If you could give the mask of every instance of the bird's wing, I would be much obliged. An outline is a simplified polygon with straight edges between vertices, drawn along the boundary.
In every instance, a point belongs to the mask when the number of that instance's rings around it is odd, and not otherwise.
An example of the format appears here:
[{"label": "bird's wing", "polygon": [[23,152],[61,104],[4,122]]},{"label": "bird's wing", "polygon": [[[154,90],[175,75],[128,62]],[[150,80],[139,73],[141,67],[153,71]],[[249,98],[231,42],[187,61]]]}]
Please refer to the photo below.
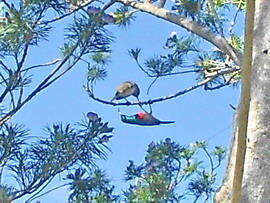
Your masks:
[{"label": "bird's wing", "polygon": [[124,82],[124,83],[120,85],[117,89],[117,92],[124,97],[132,95],[134,92],[134,83],[132,82]]},{"label": "bird's wing", "polygon": [[128,81],[123,83],[117,88],[117,92],[122,93],[126,91],[127,91],[127,90],[132,88],[134,84],[131,82]]}]

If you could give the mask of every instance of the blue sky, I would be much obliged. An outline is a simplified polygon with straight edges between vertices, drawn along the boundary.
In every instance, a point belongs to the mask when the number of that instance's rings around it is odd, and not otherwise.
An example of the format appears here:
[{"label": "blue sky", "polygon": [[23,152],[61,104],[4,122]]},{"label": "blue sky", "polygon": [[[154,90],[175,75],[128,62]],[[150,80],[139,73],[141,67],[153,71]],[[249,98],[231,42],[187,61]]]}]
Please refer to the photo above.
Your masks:
[{"label": "blue sky", "polygon": [[[132,126],[121,123],[116,107],[108,106],[95,102],[88,97],[82,87],[86,79],[87,66],[81,63],[53,85],[38,95],[21,110],[16,115],[12,120],[26,125],[35,136],[44,136],[43,128],[47,125],[59,121],[73,123],[77,122],[89,111],[97,112],[102,118],[115,128],[114,136],[109,145],[112,152],[105,161],[99,161],[99,165],[106,171],[112,181],[118,188],[118,192],[125,188],[123,179],[125,168],[128,164],[128,160],[133,160],[137,163],[141,163],[146,153],[147,145],[152,141],[157,141],[169,137],[180,144],[185,145],[192,143],[198,140],[208,140],[210,147],[221,145],[227,147],[231,139],[233,119],[233,112],[229,104],[237,105],[239,95],[239,88],[227,87],[219,90],[208,92],[200,89],[169,101],[152,105],[154,115],[162,120],[174,120],[176,124],[152,127],[144,127]],[[142,48],[145,58],[158,55],[167,38],[173,30],[181,36],[183,29],[154,17],[144,14],[139,14],[137,18],[129,28],[120,29],[112,25],[108,27],[113,33],[115,40],[113,44],[112,63],[107,66],[108,76],[106,80],[98,82],[95,89],[96,94],[100,97],[108,100],[113,97],[117,85],[124,81],[131,80],[136,82],[140,87],[142,100],[171,94],[178,90],[183,89],[195,83],[194,76],[186,77],[185,75],[160,79],[151,90],[150,95],[146,95],[147,87],[151,82],[138,68],[128,54],[128,49],[135,48]],[[63,24],[55,24],[55,31],[50,37],[50,42],[44,42],[38,47],[32,49],[31,55],[28,59],[28,64],[33,64],[50,61],[60,56],[57,46],[63,43]],[[63,188],[49,194],[41,198],[41,202],[67,203],[67,191]],[[35,84],[50,71],[52,67],[38,70]],[[139,107],[120,107],[122,113],[131,114],[138,112]],[[226,168],[224,163],[221,172]],[[23,200],[18,200],[17,203],[23,202]]]}]

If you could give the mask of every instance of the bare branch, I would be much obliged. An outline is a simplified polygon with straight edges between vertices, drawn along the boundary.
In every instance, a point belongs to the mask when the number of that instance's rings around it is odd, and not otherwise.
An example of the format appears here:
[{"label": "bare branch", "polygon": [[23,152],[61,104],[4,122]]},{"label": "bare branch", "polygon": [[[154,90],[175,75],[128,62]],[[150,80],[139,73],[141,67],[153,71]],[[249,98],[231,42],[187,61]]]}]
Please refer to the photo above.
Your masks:
[{"label": "bare branch", "polygon": [[10,69],[6,66],[2,60],[0,60],[0,63],[4,68],[8,73]]},{"label": "bare branch", "polygon": [[125,102],[118,103],[112,102],[95,97],[91,91],[86,86],[85,89],[88,94],[90,98],[94,99],[94,100],[104,104],[115,106],[127,106],[140,105],[138,106],[145,105],[150,105],[154,103],[161,102],[167,100],[172,99],[187,93],[200,87],[206,84],[208,81],[207,82],[198,84],[185,89],[174,94],[166,96],[153,99],[146,101],[145,101]]},{"label": "bare branch", "polygon": [[10,85],[7,81],[7,78],[6,80],[0,71],[0,76],[3,81],[6,85],[6,87],[2,94],[0,96],[0,103],[4,102],[3,101],[10,89]]},{"label": "bare branch", "polygon": [[151,88],[157,80],[159,77],[157,76],[151,83],[148,88],[147,91],[147,95],[148,95]]},{"label": "bare branch", "polygon": [[179,91],[174,94],[162,97],[154,98],[156,99],[151,99],[147,101],[125,102],[117,103],[101,99],[95,96],[89,87],[89,85],[85,86],[84,87],[90,98],[94,99],[94,100],[104,104],[115,106],[127,106],[140,105],[138,106],[146,105],[150,105],[154,103],[161,102],[163,101],[172,99],[180,96],[187,93],[199,88],[200,87],[206,85],[207,83],[212,81],[218,77],[224,74],[233,73],[231,72],[236,72],[235,75],[232,76],[228,82],[223,84],[223,86],[225,86],[231,84],[230,82],[236,74],[238,74],[239,69],[235,68],[237,69],[228,69],[215,72],[215,75],[212,75],[204,80],[193,86],[187,88],[183,90]]},{"label": "bare branch", "polygon": [[230,35],[233,35],[233,30],[236,23],[236,20],[240,11],[240,9],[238,9],[235,14],[230,28],[229,27],[229,31]]},{"label": "bare branch", "polygon": [[21,70],[21,72],[27,71],[32,69],[46,66],[50,66],[55,64],[61,61],[61,59],[59,58],[55,59],[53,61],[43,64],[31,66],[27,68]]},{"label": "bare branch", "polygon": [[41,194],[40,195],[36,194],[29,198],[27,201],[32,201],[38,198],[40,198],[40,197],[45,195],[53,191],[66,186],[70,184],[68,183],[64,184],[63,184],[59,186],[53,188]]},{"label": "bare branch", "polygon": [[206,84],[204,88],[206,90],[214,90],[219,89],[223,87],[231,84],[231,82],[238,73],[236,73],[232,75],[226,83],[221,84],[214,87],[210,87]]}]

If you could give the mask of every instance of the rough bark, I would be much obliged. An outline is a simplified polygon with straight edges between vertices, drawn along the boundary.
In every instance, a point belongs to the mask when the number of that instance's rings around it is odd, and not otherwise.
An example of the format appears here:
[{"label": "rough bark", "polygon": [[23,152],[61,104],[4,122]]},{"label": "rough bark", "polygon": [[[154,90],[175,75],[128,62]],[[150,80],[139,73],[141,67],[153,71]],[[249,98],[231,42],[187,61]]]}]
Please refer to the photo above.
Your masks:
[{"label": "rough bark", "polygon": [[241,202],[246,203],[270,203],[270,56],[267,50],[270,49],[270,5],[269,0],[260,0],[262,1],[257,1],[255,17],[254,42],[254,55],[251,85],[251,98],[249,116],[247,139],[247,143],[246,156],[244,168],[243,193]]},{"label": "rough bark", "polygon": [[228,163],[226,171],[226,173],[223,180],[222,186],[218,192],[216,193],[215,200],[216,203],[227,203],[231,202],[232,194],[232,189],[234,173],[236,156],[236,146],[238,146],[238,125],[236,124],[238,113],[235,114],[234,123],[235,127],[234,128],[234,135],[232,139],[230,149],[230,153],[228,157]]},{"label": "rough bark", "polygon": [[[245,158],[241,200],[234,202],[249,203],[270,203],[270,87],[270,23],[270,5],[268,0],[262,0],[260,1],[256,1],[255,20],[253,50],[253,67],[251,77],[251,96],[249,112],[249,117],[247,131],[247,145]],[[216,202],[232,202],[232,188],[235,164],[235,159],[239,125],[237,125],[235,131],[229,162],[228,161],[227,173],[222,186],[216,197]]]}]

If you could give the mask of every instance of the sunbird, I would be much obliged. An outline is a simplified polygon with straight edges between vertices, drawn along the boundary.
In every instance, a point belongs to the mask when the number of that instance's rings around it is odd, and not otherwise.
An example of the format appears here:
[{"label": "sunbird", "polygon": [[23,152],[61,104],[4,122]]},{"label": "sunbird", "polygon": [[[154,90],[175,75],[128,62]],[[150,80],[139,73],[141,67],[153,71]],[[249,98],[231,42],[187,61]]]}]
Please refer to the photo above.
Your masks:
[{"label": "sunbird", "polygon": [[170,124],[175,122],[173,121],[161,121],[156,118],[151,114],[146,112],[140,112],[134,115],[122,115],[121,113],[121,120],[122,122],[136,125],[149,126],[151,126],[163,124]]}]

